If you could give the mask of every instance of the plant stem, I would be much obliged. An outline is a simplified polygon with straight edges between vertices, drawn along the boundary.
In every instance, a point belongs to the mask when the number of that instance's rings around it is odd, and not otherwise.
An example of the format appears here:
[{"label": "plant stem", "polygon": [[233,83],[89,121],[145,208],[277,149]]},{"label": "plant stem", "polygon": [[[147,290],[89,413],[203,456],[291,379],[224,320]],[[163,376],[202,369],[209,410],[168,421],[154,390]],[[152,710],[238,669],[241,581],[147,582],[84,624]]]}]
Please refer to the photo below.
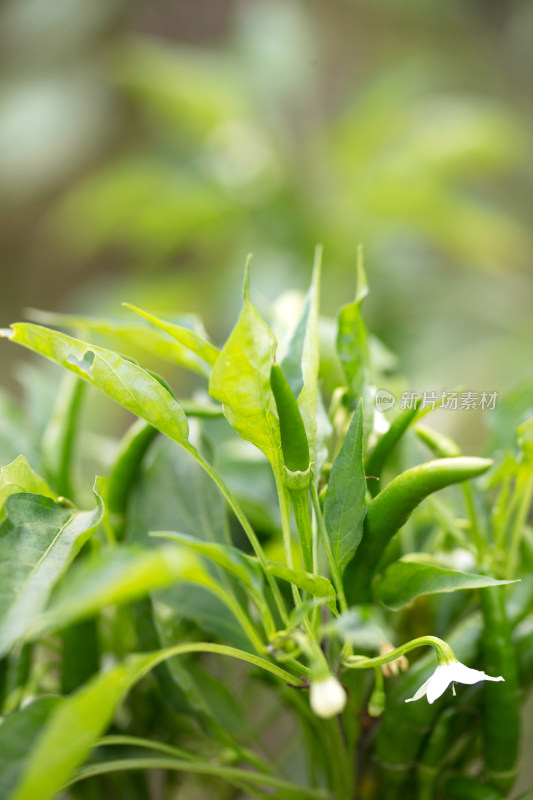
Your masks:
[{"label": "plant stem", "polygon": [[[236,499],[223,481],[210,465],[195,449],[191,449],[190,452],[204,470],[218,487],[230,507],[233,511],[244,530],[253,549],[263,569],[266,579],[269,584],[275,602],[282,621],[284,625],[289,625],[289,620],[281,593],[274,577],[268,572],[267,560],[261,545],[251,525],[242,509]],[[270,615],[270,609],[266,612]]]},{"label": "plant stem", "polygon": [[330,542],[325,525],[323,516],[320,505],[317,488],[313,480],[311,486],[312,501],[317,521],[318,529],[326,555],[332,579],[337,593],[340,609],[342,613],[346,612],[348,608],[340,573],[332,552]]},{"label": "plant stem", "polygon": [[87,778],[119,771],[158,769],[172,770],[222,778],[231,783],[242,782],[270,786],[286,792],[298,793],[302,800],[331,800],[331,796],[327,791],[299,786],[283,779],[260,772],[256,773],[240,768],[221,766],[216,764],[171,758],[145,758],[120,759],[115,761],[89,765],[78,770],[71,781],[66,786],[72,785]]}]

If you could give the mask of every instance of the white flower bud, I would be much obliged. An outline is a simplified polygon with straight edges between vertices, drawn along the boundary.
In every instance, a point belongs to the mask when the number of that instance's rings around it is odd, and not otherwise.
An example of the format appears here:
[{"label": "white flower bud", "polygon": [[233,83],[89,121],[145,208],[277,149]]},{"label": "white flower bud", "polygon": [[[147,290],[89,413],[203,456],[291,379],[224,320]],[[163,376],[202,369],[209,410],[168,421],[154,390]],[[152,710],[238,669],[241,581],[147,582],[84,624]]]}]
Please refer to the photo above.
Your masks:
[{"label": "white flower bud", "polygon": [[342,712],[346,703],[346,693],[339,681],[331,675],[324,679],[311,683],[310,694],[310,704],[311,708],[316,715],[323,718],[331,718]]}]

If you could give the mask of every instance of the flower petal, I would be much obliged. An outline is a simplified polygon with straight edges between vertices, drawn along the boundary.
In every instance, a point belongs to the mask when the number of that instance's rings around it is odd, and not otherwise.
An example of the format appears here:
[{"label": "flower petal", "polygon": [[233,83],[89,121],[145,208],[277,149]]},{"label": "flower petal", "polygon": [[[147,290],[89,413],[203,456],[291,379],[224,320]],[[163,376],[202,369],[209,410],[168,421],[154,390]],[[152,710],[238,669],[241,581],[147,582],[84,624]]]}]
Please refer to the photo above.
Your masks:
[{"label": "flower petal", "polygon": [[428,703],[432,704],[437,699],[443,694],[449,685],[454,679],[451,673],[450,664],[441,664],[436,669],[429,681],[429,685],[427,691],[427,695]]},{"label": "flower petal", "polygon": [[426,690],[428,686],[431,678],[426,680],[424,684],[417,690],[414,696],[410,698],[405,700],[405,702],[410,702],[418,700],[422,698],[426,694]]},{"label": "flower petal", "polygon": [[497,681],[505,680],[502,676],[496,677],[492,677],[487,675],[482,671],[470,668],[459,662],[453,662],[445,666],[447,666],[450,672],[452,681],[470,685],[484,680]]}]

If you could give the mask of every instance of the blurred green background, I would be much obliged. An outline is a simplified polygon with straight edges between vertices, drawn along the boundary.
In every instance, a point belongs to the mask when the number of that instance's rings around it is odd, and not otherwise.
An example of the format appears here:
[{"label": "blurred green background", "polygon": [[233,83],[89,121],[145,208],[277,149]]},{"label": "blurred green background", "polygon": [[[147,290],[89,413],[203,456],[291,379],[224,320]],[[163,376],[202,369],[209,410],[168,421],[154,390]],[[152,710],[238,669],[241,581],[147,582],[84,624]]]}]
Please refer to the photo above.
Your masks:
[{"label": "blurred green background", "polygon": [[365,306],[371,327],[398,356],[414,390],[452,388],[506,392],[529,376],[532,286],[532,130],[533,6],[526,0],[449,0],[445,4],[419,0],[330,0],[323,2],[284,0],[5,0],[0,11],[0,259],[2,280],[0,326],[22,317],[27,306],[117,316],[123,299],[157,311],[200,311],[212,336],[224,335],[235,315],[245,256],[254,252],[254,296],[263,308],[282,289],[307,286],[316,241],[325,244],[323,309],[330,313],[353,296],[356,245],[362,242],[372,292]]},{"label": "blurred green background", "polygon": [[[200,313],[215,341],[226,335],[238,310],[243,268],[247,252],[254,252],[253,297],[267,315],[279,292],[308,285],[316,242],[324,244],[323,310],[328,315],[353,298],[357,244],[363,243],[371,293],[364,306],[370,327],[398,357],[410,390],[435,391],[454,388],[512,396],[501,408],[500,419],[510,425],[533,410],[532,344],[533,94],[533,6],[529,0],[379,0],[73,0],[3,0],[0,10],[0,327],[25,317],[28,307],[120,318],[123,299],[158,313]],[[438,412],[435,425],[453,432],[470,452],[481,452],[490,443],[494,418],[487,412]],[[21,352],[5,344],[1,346],[2,384],[14,387],[18,377],[36,384],[38,373],[21,370]],[[45,416],[52,398],[49,383],[44,383],[31,413],[38,420]],[[505,433],[496,432],[496,445],[505,444]]]}]

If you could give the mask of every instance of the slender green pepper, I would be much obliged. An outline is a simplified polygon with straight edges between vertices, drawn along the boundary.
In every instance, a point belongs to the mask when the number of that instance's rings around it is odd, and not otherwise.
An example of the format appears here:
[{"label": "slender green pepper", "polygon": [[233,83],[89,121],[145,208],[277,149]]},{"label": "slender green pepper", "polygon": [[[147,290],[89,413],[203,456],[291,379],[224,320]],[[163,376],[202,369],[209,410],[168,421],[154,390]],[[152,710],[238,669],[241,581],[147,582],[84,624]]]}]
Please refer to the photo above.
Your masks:
[{"label": "slender green pepper", "polygon": [[423,425],[418,425],[415,431],[420,440],[424,442],[437,458],[453,458],[461,456],[461,450],[452,439]]},{"label": "slender green pepper", "polygon": [[310,463],[309,445],[305,428],[297,401],[283,372],[279,365],[274,364],[271,370],[270,381],[278,413],[280,429],[281,445],[285,467],[292,472],[305,472],[309,469]]},{"label": "slender green pepper", "polygon": [[363,537],[354,557],[347,567],[344,574],[344,583],[346,595],[349,604],[365,602],[370,599],[371,580],[387,546],[394,535],[405,523],[414,509],[428,495],[445,487],[482,474],[492,466],[492,460],[472,457],[442,459],[427,462],[404,472],[391,481],[369,504],[365,519]]},{"label": "slender green pepper", "polygon": [[511,628],[506,614],[503,594],[500,587],[488,587],[480,590],[484,629],[482,639],[482,646],[485,671],[492,675],[502,675],[506,681],[498,684],[499,691],[494,691],[494,684],[484,685],[485,699],[483,721],[485,758],[489,780],[494,787],[506,794],[512,786],[517,775],[520,737],[520,712],[518,698],[518,677],[517,662],[511,635]]},{"label": "slender green pepper", "polygon": [[368,480],[368,489],[372,496],[378,495],[380,488],[380,478],[385,464],[396,445],[406,430],[416,417],[422,400],[419,397],[412,408],[405,408],[394,420],[385,434],[379,439],[374,448],[366,460],[365,465],[366,476],[379,479],[378,480]]},{"label": "slender green pepper", "polygon": [[[472,710],[454,706],[450,706],[443,711],[436,721],[426,741],[417,765],[417,800],[432,800],[435,796],[436,781],[442,771],[443,765],[449,761],[451,755],[458,755],[454,746],[461,741],[461,734],[469,730],[472,722]],[[466,747],[471,744],[470,737],[467,737]]]},{"label": "slender green pepper", "polygon": [[117,455],[109,477],[107,504],[110,515],[110,522],[117,539],[121,539],[124,535],[125,519],[128,500],[133,486],[138,476],[143,459],[152,443],[158,434],[157,430],[144,420],[138,419],[130,427],[120,442]]},{"label": "slender green pepper", "polygon": [[43,468],[46,477],[58,494],[69,498],[73,498],[72,473],[72,458],[81,405],[87,387],[85,383],[75,375],[68,373],[62,379],[52,414],[44,433],[42,445]]}]

